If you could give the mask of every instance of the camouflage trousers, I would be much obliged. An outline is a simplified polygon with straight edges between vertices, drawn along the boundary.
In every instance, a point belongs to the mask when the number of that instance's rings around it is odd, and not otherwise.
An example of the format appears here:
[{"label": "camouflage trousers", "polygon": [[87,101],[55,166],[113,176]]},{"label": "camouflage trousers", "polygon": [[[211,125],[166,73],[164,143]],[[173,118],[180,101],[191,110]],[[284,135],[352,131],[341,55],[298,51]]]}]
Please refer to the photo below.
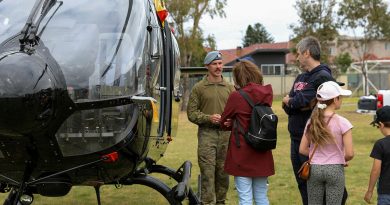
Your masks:
[{"label": "camouflage trousers", "polygon": [[224,171],[224,164],[229,140],[230,132],[224,131],[219,130],[214,128],[202,128],[204,127],[198,129],[198,161],[200,169],[201,177],[201,198],[202,204],[206,205],[217,204],[225,204],[226,195],[228,190],[229,184],[229,176]]}]

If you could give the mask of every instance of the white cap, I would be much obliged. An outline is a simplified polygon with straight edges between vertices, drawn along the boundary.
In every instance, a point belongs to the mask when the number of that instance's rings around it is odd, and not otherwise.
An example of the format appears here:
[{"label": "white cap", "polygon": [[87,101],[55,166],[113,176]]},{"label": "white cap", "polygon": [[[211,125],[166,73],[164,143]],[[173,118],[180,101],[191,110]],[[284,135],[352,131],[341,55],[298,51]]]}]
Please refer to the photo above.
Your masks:
[{"label": "white cap", "polygon": [[336,82],[332,81],[327,81],[320,85],[317,90],[317,99],[321,101],[329,100],[339,96],[348,96],[352,94],[353,93],[349,90],[342,89]]}]

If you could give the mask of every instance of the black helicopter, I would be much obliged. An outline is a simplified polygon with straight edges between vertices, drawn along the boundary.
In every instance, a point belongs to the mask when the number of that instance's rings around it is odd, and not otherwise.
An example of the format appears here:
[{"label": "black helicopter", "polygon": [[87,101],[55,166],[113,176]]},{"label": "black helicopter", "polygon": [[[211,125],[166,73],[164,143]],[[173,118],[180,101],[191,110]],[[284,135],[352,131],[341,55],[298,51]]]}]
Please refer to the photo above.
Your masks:
[{"label": "black helicopter", "polygon": [[[66,195],[74,185],[94,186],[98,204],[100,204],[100,186],[105,185],[124,185],[141,184],[155,189],[165,197],[169,204],[180,204],[187,197],[190,204],[199,204],[199,200],[189,186],[191,171],[191,164],[188,160],[177,170],[156,164],[157,160],[162,157],[177,127],[180,98],[179,85],[180,78],[178,45],[165,19],[167,14],[160,0],[98,0],[94,1],[80,0],[0,0],[0,192],[9,192],[4,205],[32,204],[34,194],[54,197]],[[161,173],[169,176],[178,182],[172,189],[159,180],[149,175],[149,173]]]}]

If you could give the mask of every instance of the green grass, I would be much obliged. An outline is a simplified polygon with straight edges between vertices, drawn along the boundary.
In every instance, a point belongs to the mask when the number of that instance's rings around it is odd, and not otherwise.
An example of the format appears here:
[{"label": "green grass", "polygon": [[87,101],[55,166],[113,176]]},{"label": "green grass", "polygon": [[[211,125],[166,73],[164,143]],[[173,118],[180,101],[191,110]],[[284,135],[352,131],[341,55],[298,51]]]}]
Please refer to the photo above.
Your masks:
[{"label": "green grass", "polygon": [[[378,139],[382,137],[379,131],[368,124],[372,121],[373,115],[359,114],[355,112],[357,103],[357,98],[345,98],[343,107],[337,112],[351,121],[354,126],[353,133],[355,156],[346,169],[346,184],[349,194],[347,204],[352,205],[366,204],[363,199],[368,182],[372,161],[369,155],[374,142]],[[268,194],[271,204],[281,205],[294,204],[301,204],[299,194],[293,174],[289,156],[290,139],[287,129],[287,117],[281,108],[281,102],[279,100],[274,102],[273,109],[279,117],[278,136],[278,143],[277,148],[273,151],[276,170],[276,174],[269,178],[270,185]],[[179,167],[185,160],[189,160],[193,163],[191,183],[193,189],[197,191],[197,178],[199,171],[197,160],[197,127],[188,121],[185,113],[181,113],[179,117],[179,127],[178,134],[170,144],[164,156],[158,163],[163,164],[175,169]],[[159,195],[155,190],[137,185],[132,186],[128,186],[118,189],[112,186],[102,186],[102,204],[114,204],[118,205],[133,204],[147,205],[152,204],[167,204],[163,197]],[[67,204],[82,205],[96,204],[95,194],[93,188],[87,187],[73,187],[71,191],[67,196],[55,198],[35,196],[35,204],[47,204],[48,205]],[[228,196],[228,204],[238,204],[236,191],[234,187],[232,179]],[[171,187],[174,183],[166,177],[162,177]],[[1,201],[7,194],[0,194]]]}]

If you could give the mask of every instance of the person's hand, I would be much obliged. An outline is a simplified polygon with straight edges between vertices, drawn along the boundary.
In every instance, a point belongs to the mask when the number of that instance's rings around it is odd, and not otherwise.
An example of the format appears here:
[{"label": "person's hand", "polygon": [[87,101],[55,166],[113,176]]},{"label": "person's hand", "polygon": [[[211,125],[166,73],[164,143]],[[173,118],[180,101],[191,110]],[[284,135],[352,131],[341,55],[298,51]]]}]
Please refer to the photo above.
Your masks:
[{"label": "person's hand", "polygon": [[287,96],[283,97],[282,101],[284,105],[288,105],[288,103],[290,99],[289,95],[285,95]]},{"label": "person's hand", "polygon": [[231,119],[227,119],[223,124],[225,125],[223,126],[230,127],[232,126],[232,120]]},{"label": "person's hand", "polygon": [[371,200],[373,193],[372,191],[367,191],[365,195],[364,200],[369,204],[371,204]]},{"label": "person's hand", "polygon": [[349,165],[349,163],[347,162],[345,162],[344,167],[348,167]]},{"label": "person's hand", "polygon": [[219,114],[214,114],[210,116],[210,121],[214,124],[219,124],[220,123],[221,115]]}]

